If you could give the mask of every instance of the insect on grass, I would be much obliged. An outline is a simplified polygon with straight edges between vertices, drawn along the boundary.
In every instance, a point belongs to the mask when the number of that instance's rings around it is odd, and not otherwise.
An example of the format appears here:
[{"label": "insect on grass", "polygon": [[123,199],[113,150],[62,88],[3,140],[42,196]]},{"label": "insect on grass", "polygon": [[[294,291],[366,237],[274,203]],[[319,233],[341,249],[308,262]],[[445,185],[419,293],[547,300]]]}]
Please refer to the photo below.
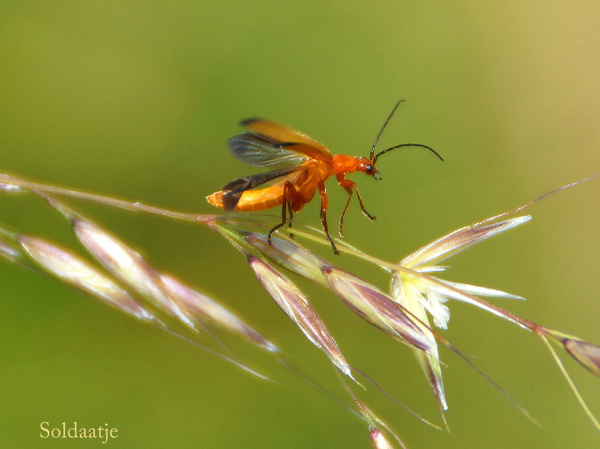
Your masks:
[{"label": "insect on grass", "polygon": [[[92,266],[86,259],[50,240],[0,227],[0,255],[11,263],[47,273],[136,319],[152,325],[225,360],[259,379],[276,381],[270,374],[253,368],[213,334],[212,328],[231,333],[263,350],[306,383],[335,401],[366,424],[374,448],[407,447],[396,433],[362,398],[371,385],[425,424],[437,429],[450,427],[444,414],[449,409],[438,343],[450,350],[477,372],[533,423],[538,422],[525,408],[466,355],[440,333],[448,327],[451,301],[458,301],[476,307],[538,336],[547,348],[585,414],[596,429],[600,430],[600,423],[586,403],[562,361],[559,349],[596,376],[600,376],[600,346],[519,316],[487,299],[500,298],[525,299],[519,296],[495,289],[446,280],[447,260],[470,247],[530,221],[531,215],[515,216],[547,197],[600,177],[598,173],[543,194],[521,206],[450,232],[392,264],[342,242],[340,251],[381,268],[392,278],[389,292],[315,254],[298,242],[285,237],[274,238],[270,223],[232,214],[224,216],[178,212],[140,203],[33,182],[0,173],[0,191],[36,194],[65,218],[83,247],[98,263]],[[114,235],[54,197],[65,196],[194,223],[218,232],[243,254],[263,288],[308,340],[325,355],[333,365],[350,403],[327,390],[296,366],[292,359],[260,333],[215,299],[167,274]],[[360,318],[413,351],[438,403],[443,427],[435,424],[403,404],[345,355],[309,297],[295,283],[294,276],[308,280],[333,293]],[[295,228],[297,238],[330,246],[332,238],[324,239],[320,231],[305,226]],[[372,150],[371,165],[377,159]],[[284,211],[290,205],[282,202]]]},{"label": "insect on grass", "polygon": [[[375,216],[367,212],[355,182],[345,178],[348,174],[359,171],[380,180],[381,176],[375,165],[380,156],[392,150],[405,147],[421,147],[433,152],[439,159],[444,160],[437,152],[428,146],[421,144],[406,143],[393,146],[375,154],[375,149],[382,134],[398,107],[405,100],[400,100],[395,106],[375,139],[369,157],[355,157],[342,154],[332,155],[326,146],[300,132],[267,120],[255,118],[243,120],[240,124],[249,128],[254,132],[245,132],[227,140],[228,147],[233,156],[239,160],[254,166],[273,168],[273,170],[237,179],[227,184],[220,190],[207,197],[209,203],[229,211],[257,211],[282,206],[282,221],[268,232],[268,242],[272,242],[272,234],[287,223],[290,228],[294,212],[299,212],[305,204],[310,203],[318,190],[321,201],[320,221],[327,238],[336,254],[340,254],[329,232],[326,215],[328,204],[325,182],[330,176],[335,176],[339,186],[345,189],[349,196],[339,220],[339,234],[343,238],[343,222],[354,191],[364,215],[371,220],[375,220]],[[270,182],[271,186],[255,190],[251,189]]]}]

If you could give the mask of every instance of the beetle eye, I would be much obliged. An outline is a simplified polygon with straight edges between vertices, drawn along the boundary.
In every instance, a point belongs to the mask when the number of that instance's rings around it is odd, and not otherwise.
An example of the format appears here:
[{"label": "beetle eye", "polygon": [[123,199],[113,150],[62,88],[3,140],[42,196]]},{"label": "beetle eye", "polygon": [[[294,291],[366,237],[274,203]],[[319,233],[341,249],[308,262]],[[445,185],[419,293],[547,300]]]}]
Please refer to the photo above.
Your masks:
[{"label": "beetle eye", "polygon": [[369,165],[366,165],[365,169],[366,173],[371,173],[373,170],[373,166],[371,164],[367,164]]}]

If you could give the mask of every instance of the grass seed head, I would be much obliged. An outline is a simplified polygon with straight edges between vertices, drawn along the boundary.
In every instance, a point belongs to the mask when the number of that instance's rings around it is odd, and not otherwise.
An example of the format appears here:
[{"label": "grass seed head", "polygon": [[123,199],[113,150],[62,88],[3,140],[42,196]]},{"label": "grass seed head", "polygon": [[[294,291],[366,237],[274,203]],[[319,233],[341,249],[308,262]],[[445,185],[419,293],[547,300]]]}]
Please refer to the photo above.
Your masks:
[{"label": "grass seed head", "polygon": [[165,287],[171,298],[173,298],[181,308],[185,310],[192,316],[200,318],[203,321],[221,328],[225,330],[241,336],[247,339],[270,352],[279,352],[279,350],[275,345],[268,341],[250,326],[244,322],[237,316],[221,305],[207,296],[185,285],[170,275],[161,274],[160,279]]},{"label": "grass seed head", "polygon": [[321,259],[309,251],[291,242],[277,238],[272,238],[272,244],[267,243],[267,236],[255,233],[248,233],[246,237],[246,241],[261,252],[268,259],[304,278],[312,281],[323,286],[329,286],[321,271],[326,262]]},{"label": "grass seed head", "polygon": [[153,315],[139,304],[123,289],[107,277],[78,257],[54,244],[35,237],[20,235],[17,240],[29,257],[47,272],[63,281],[76,287],[97,298],[106,304],[144,321],[149,321],[154,319]]},{"label": "grass seed head", "polygon": [[[393,300],[407,309],[421,322],[430,325],[427,313],[431,314],[435,326],[442,329],[447,329],[450,316],[450,309],[445,303],[451,298],[470,303],[496,313],[493,309],[487,308],[470,295],[522,298],[501,291],[465,284],[454,283],[423,275],[427,273],[443,271],[447,268],[436,264],[473,245],[500,233],[530,221],[530,215],[496,222],[483,222],[461,228],[452,232],[417,250],[399,262],[399,266],[405,269],[392,272],[390,292]],[[415,355],[437,399],[441,412],[448,409],[437,345],[433,335],[427,328],[423,328],[423,332],[428,334],[431,344],[429,351],[415,350]]]},{"label": "grass seed head", "polygon": [[400,305],[396,303],[386,294],[367,282],[348,272],[332,266],[324,267],[323,272],[334,292],[342,299],[344,303],[365,320],[393,337],[401,340],[411,346],[427,353],[431,352],[437,346],[427,325],[419,321]]},{"label": "grass seed head", "polygon": [[169,315],[178,319],[190,328],[195,329],[194,324],[184,312],[169,295],[160,279],[158,272],[146,263],[139,254],[107,232],[87,220],[78,218],[72,220],[72,226],[78,238],[85,248],[112,274],[155,306]]},{"label": "grass seed head", "polygon": [[[433,333],[427,329],[423,329],[433,343],[428,352],[424,352],[420,350],[414,349],[413,352],[433,391],[442,412],[448,409],[446,398],[441,366],[437,344]],[[390,290],[391,298],[410,312],[423,323],[429,325],[429,320],[427,316],[423,302],[422,296],[413,284],[409,284],[405,287],[398,272],[393,272]]]},{"label": "grass seed head", "polygon": [[374,449],[393,449],[393,446],[384,434],[379,428],[374,428],[370,430],[369,435],[373,444]]},{"label": "grass seed head", "polygon": [[567,352],[576,360],[592,373],[599,377],[600,377],[600,346],[595,345],[584,341],[571,339],[564,339],[563,344]]},{"label": "grass seed head", "polygon": [[333,364],[349,377],[353,378],[350,367],[344,358],[334,339],[319,316],[306,297],[289,279],[278,272],[265,262],[253,256],[249,256],[248,261],[262,285],[285,314],[292,319],[310,341],[327,355]]},{"label": "grass seed head", "polygon": [[419,249],[400,261],[398,265],[406,270],[399,270],[393,273],[403,286],[403,292],[410,292],[432,316],[435,325],[442,329],[447,329],[450,316],[450,311],[446,303],[449,298],[469,303],[510,321],[515,321],[508,315],[500,312],[474,296],[480,296],[501,297],[515,299],[525,299],[499,290],[447,281],[424,275],[427,273],[445,271],[448,267],[435,265],[475,244],[529,221],[532,216],[521,216],[516,218],[493,222],[482,222],[459,229]]},{"label": "grass seed head", "polygon": [[531,220],[531,216],[523,216],[501,221],[493,222],[482,222],[464,227],[450,233],[419,249],[403,259],[399,264],[407,268],[416,269],[421,268],[421,271],[428,266],[435,265],[473,245],[481,242],[500,233],[525,223]]}]

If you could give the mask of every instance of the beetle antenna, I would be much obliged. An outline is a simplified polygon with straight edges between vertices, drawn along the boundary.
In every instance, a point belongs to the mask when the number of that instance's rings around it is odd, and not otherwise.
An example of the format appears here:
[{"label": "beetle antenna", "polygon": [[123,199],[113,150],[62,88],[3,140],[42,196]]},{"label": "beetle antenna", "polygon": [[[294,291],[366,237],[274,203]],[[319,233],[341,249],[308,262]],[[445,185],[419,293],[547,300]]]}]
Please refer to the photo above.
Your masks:
[{"label": "beetle antenna", "polygon": [[380,152],[375,156],[370,158],[374,166],[376,162],[379,157],[380,156],[392,150],[403,147],[419,147],[424,148],[430,151],[436,155],[441,161],[445,161],[444,160],[435,150],[428,146],[421,144],[416,144],[409,143],[405,144],[402,144],[394,146]]},{"label": "beetle antenna", "polygon": [[[379,132],[373,144],[372,148],[370,152],[370,161],[371,159],[374,163],[374,157],[375,149],[378,143],[380,137],[393,116],[397,109],[401,103],[406,102],[404,101],[406,100],[402,99],[397,102],[397,103],[388,117],[383,126]],[[375,159],[376,161],[376,156]]]}]

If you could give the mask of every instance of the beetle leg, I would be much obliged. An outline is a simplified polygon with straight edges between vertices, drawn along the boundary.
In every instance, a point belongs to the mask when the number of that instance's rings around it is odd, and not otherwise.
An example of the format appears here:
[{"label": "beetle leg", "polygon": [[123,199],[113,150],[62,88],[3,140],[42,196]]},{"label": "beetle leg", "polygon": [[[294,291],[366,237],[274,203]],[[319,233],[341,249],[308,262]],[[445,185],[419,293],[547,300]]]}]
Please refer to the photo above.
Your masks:
[{"label": "beetle leg", "polygon": [[348,199],[342,213],[340,216],[339,221],[339,233],[340,237],[345,238],[345,236],[343,232],[343,224],[345,215],[348,209],[353,192],[351,188],[346,189],[348,193],[349,194]]},{"label": "beetle leg", "polygon": [[319,194],[321,199],[321,211],[320,215],[321,223],[327,238],[331,244],[333,250],[336,255],[339,255],[339,251],[338,251],[328,230],[328,226],[326,217],[326,213],[328,205],[328,198],[326,192],[326,188],[323,182],[320,182],[318,185]]},{"label": "beetle leg", "polygon": [[267,237],[267,243],[272,246],[272,234],[280,228],[286,223],[286,204],[284,201],[282,208],[282,222],[278,224],[269,230]]},{"label": "beetle leg", "polygon": [[[288,201],[288,209],[289,217],[288,226],[291,230],[292,226],[292,222],[294,214],[293,213],[293,203],[292,201]],[[294,234],[290,231],[289,235],[291,239],[294,239]]]},{"label": "beetle leg", "polygon": [[[298,197],[296,190],[291,182],[287,181],[284,186],[283,191],[282,214],[282,222],[278,224],[271,229],[268,234],[267,239],[268,244],[272,245],[272,234],[287,223],[290,228],[292,227],[293,211],[293,203]],[[286,215],[286,210],[290,211],[289,212],[289,221]],[[293,238],[293,234],[290,234],[290,237]]]},{"label": "beetle leg", "polygon": [[344,179],[343,175],[338,177],[338,184],[346,190],[349,195],[347,202],[339,220],[339,233],[342,238],[344,238],[343,229],[343,224],[345,215],[348,209],[353,192],[353,188],[355,192],[356,190],[357,197],[362,211],[365,216],[371,220],[375,220],[376,217],[368,213],[365,209],[364,204],[360,195],[358,189],[354,181]]},{"label": "beetle leg", "polygon": [[[289,181],[284,184],[284,198],[287,199],[287,203],[289,219],[287,223],[288,223],[288,228],[292,228],[292,222],[294,215],[293,208],[294,210],[294,204],[298,202],[299,197],[297,192],[293,184]],[[294,239],[294,234],[290,232],[289,235],[291,239]],[[285,202],[284,205],[285,208]]]}]

